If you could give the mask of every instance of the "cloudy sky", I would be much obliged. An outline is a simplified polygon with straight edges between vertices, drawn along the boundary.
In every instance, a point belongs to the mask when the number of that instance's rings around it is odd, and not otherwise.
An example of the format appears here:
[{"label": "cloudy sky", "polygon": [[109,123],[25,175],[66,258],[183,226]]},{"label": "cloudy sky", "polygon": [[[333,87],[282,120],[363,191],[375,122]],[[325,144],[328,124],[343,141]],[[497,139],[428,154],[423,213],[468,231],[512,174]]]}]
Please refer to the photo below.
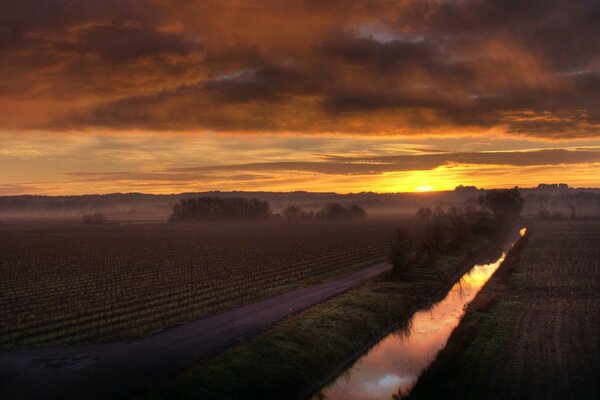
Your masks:
[{"label": "cloudy sky", "polygon": [[167,193],[200,190],[414,191],[450,189],[459,184],[487,187],[532,186],[542,182],[566,182],[575,186],[600,186],[600,3],[596,0],[399,0],[393,1],[285,0],[0,0],[0,194],[61,194],[127,192]]}]

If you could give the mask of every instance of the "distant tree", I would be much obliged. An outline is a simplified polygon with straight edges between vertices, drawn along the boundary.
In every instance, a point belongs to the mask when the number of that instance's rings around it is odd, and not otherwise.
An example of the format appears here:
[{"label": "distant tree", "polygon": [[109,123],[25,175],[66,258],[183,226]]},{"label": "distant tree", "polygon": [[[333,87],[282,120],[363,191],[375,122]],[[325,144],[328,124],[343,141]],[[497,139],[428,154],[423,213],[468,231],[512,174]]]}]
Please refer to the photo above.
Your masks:
[{"label": "distant tree", "polygon": [[360,206],[358,205],[352,205],[348,210],[348,214],[349,218],[354,219],[358,219],[365,218],[367,215],[366,211]]},{"label": "distant tree", "polygon": [[478,207],[469,206],[465,207],[451,207],[447,209],[437,208],[433,210],[426,208],[419,209],[416,214],[417,222],[412,229],[412,235],[402,234],[400,239],[396,238],[392,253],[392,258],[397,258],[395,249],[403,248],[402,242],[406,242],[406,237],[410,237],[413,241],[414,261],[415,266],[424,265],[434,262],[439,255],[446,254],[451,254],[461,249],[470,242],[470,238],[474,236],[484,236],[488,237],[494,234],[497,230],[498,223],[489,211]]},{"label": "distant tree", "polygon": [[83,223],[86,224],[105,224],[107,221],[105,214],[100,212],[95,212],[97,213],[88,214],[84,214],[82,218]]},{"label": "distant tree", "polygon": [[570,207],[570,218],[571,220],[575,220],[577,216],[577,213],[576,208],[574,204],[571,204]]},{"label": "distant tree", "polygon": [[344,220],[365,218],[367,215],[366,211],[359,205],[354,205],[349,208],[347,208],[338,203],[327,203],[318,214],[319,218],[331,220]]},{"label": "distant tree", "polygon": [[169,219],[170,222],[185,221],[222,220],[251,219],[257,219],[268,218],[271,214],[271,209],[268,202],[255,199],[237,198],[202,197],[198,198],[193,198],[183,199],[177,204],[173,205],[173,211]]},{"label": "distant tree", "polygon": [[427,207],[428,208],[419,208],[416,213],[416,216],[419,221],[424,222],[429,221],[432,215],[432,211],[431,208]]},{"label": "distant tree", "polygon": [[346,215],[347,209],[338,203],[327,203],[320,212],[320,216],[326,219],[330,219],[334,220],[336,219],[340,219]]},{"label": "distant tree", "polygon": [[500,190],[492,190],[479,197],[479,201],[480,205],[491,210],[498,222],[503,223],[507,223],[520,218],[520,214],[523,208],[524,200],[518,188],[516,187],[512,189]]},{"label": "distant tree", "polygon": [[551,217],[551,212],[544,207],[543,207],[538,210],[538,214],[539,218],[544,220],[552,218]]},{"label": "distant tree", "polygon": [[290,221],[300,219],[304,214],[303,210],[299,207],[294,205],[290,205],[285,209],[282,212],[283,217],[287,220]]}]

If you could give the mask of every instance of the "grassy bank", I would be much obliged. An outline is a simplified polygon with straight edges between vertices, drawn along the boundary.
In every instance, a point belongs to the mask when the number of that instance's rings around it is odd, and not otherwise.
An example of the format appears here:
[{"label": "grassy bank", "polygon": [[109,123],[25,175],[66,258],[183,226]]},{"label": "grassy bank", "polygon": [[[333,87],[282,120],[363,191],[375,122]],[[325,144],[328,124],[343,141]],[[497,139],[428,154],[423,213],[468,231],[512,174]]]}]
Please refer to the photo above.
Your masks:
[{"label": "grassy bank", "polygon": [[412,270],[398,279],[389,276],[380,278],[287,319],[265,332],[198,365],[180,376],[151,388],[141,399],[182,399],[186,398],[223,399],[299,398],[308,394],[332,377],[332,371],[338,371],[399,323],[408,319],[419,306],[425,306],[438,298],[458,279],[465,268],[482,259],[490,259],[499,254],[501,241],[475,237],[470,244],[454,254],[437,257],[435,262]]},{"label": "grassy bank", "polygon": [[598,341],[600,318],[598,249],[597,244],[600,239],[600,225],[593,222],[565,221],[540,223],[528,231],[526,237],[513,248],[506,261],[470,305],[465,316],[450,337],[445,349],[439,354],[436,360],[423,374],[408,399],[585,399],[600,398],[600,384],[597,379],[600,373],[600,352]]}]

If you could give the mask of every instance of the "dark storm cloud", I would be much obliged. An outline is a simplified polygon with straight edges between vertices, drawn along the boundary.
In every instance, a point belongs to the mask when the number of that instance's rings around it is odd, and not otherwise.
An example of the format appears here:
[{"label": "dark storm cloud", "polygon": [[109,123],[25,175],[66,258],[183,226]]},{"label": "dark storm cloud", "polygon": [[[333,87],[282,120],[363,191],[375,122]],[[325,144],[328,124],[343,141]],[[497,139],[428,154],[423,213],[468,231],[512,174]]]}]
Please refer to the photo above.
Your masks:
[{"label": "dark storm cloud", "polygon": [[326,40],[321,49],[325,54],[340,58],[345,62],[363,65],[382,72],[394,72],[414,65],[427,68],[433,64],[438,56],[438,51],[432,44],[418,39],[413,41],[397,39],[382,43],[372,38],[358,37],[350,33],[336,35]]},{"label": "dark storm cloud", "polygon": [[[449,134],[494,128],[510,133],[545,138],[597,137],[600,133],[600,51],[600,6],[597,1],[538,0],[372,1],[246,1],[99,1],[33,0],[14,2],[0,1],[0,123],[4,129],[126,128],[195,130],[206,128],[220,130],[406,134],[436,132]],[[40,111],[33,116],[21,117],[35,106]]]},{"label": "dark storm cloud", "polygon": [[282,97],[306,93],[315,93],[319,88],[319,84],[324,82],[319,78],[319,82],[315,81],[314,77],[307,74],[303,71],[288,67],[277,65],[270,65],[251,70],[241,70],[235,74],[208,81],[204,86],[204,90],[216,99],[223,102],[246,102],[254,100],[265,100],[270,101],[283,100]]},{"label": "dark storm cloud", "polygon": [[112,62],[121,62],[133,59],[161,55],[187,55],[197,47],[192,41],[180,35],[167,32],[158,32],[152,29],[133,26],[111,26],[94,27],[84,30],[78,36],[76,42],[63,44],[62,49],[69,51],[74,51],[81,55],[91,54],[100,57],[103,61]]}]

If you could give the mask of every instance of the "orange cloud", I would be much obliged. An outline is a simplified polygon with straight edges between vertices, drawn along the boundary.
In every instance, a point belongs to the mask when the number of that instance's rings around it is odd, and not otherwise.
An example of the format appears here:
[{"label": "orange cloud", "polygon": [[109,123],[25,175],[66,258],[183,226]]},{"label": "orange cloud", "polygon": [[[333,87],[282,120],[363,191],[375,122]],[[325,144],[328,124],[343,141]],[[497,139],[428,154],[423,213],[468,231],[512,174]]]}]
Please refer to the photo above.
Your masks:
[{"label": "orange cloud", "polygon": [[[50,130],[129,129],[203,131],[392,134],[412,135],[436,132],[445,136],[464,129],[483,134],[491,129],[543,138],[597,137],[600,125],[598,110],[598,51],[593,44],[598,32],[593,1],[575,5],[565,0],[504,2],[498,1],[404,1],[395,3],[367,1],[348,6],[347,2],[285,1],[202,1],[91,1],[69,4],[30,1],[4,4],[0,19],[0,51],[3,61],[0,94],[0,129],[43,129]],[[525,121],[513,116],[525,111],[549,116],[543,120]]]},{"label": "orange cloud", "polygon": [[[418,187],[448,188],[456,183],[505,186],[535,184],[549,174],[573,184],[593,185],[597,175],[596,150],[574,150],[575,144],[596,147],[600,138],[600,83],[598,5],[594,1],[540,0],[479,0],[328,1],[307,0],[285,1],[88,0],[76,2],[26,0],[1,4],[0,15],[0,176],[3,193],[34,191],[42,193],[145,190],[154,192],[246,188],[354,191],[367,190],[413,190]],[[409,149],[414,146],[427,152],[419,155]]]}]

